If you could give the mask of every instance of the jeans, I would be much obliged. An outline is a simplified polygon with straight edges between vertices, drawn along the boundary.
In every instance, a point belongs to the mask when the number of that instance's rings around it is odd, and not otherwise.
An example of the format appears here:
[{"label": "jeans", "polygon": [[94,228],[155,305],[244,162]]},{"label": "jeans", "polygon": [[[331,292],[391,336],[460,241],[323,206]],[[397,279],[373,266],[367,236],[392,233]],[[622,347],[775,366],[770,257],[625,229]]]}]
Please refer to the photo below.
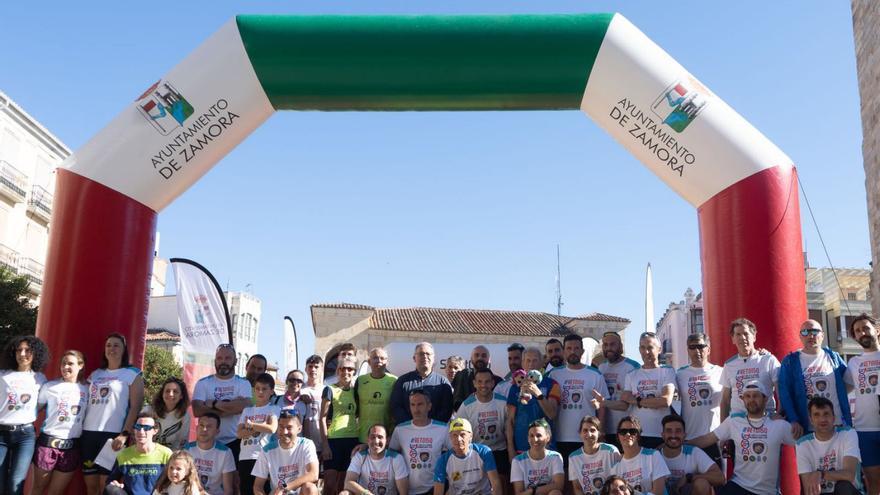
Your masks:
[{"label": "jeans", "polygon": [[0,430],[0,471],[0,485],[4,494],[15,495],[22,495],[26,478],[35,447],[35,430],[33,425],[26,425],[11,431]]}]

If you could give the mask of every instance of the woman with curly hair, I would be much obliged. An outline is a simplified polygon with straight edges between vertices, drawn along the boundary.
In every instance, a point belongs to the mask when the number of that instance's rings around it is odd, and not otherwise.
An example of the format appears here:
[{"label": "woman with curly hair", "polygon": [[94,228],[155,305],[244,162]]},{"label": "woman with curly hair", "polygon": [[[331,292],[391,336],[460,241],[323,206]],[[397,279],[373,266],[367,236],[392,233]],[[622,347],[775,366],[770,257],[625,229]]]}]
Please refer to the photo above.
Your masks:
[{"label": "woman with curly hair", "polygon": [[0,359],[0,467],[0,488],[4,494],[19,495],[23,493],[24,483],[35,447],[35,431],[33,423],[36,419],[39,392],[46,379],[42,372],[49,359],[49,352],[45,342],[34,336],[18,336],[9,341]]},{"label": "woman with curly hair", "polygon": [[144,396],[144,380],[140,369],[130,366],[127,342],[123,335],[113,332],[105,340],[101,365],[89,377],[89,398],[83,425],[83,432],[81,438],[84,478],[88,495],[99,495],[103,492],[110,471],[94,462],[106,442],[112,439],[112,449],[118,452],[126,445],[126,441],[132,434],[132,429],[142,408]]},{"label": "woman with curly hair", "polygon": [[152,411],[157,417],[160,428],[160,432],[155,441],[175,451],[181,449],[188,440],[191,418],[189,412],[190,401],[187,389],[183,381],[175,377],[169,377],[164,382],[153,398],[152,403],[145,408]]},{"label": "woman with curly hair", "polygon": [[88,397],[88,388],[83,379],[83,369],[85,365],[85,356],[78,350],[68,350],[62,354],[60,362],[61,378],[45,383],[39,391],[38,408],[46,408],[45,417],[40,434],[37,439],[36,452],[33,459],[34,471],[32,494],[62,495],[80,464],[79,440]]}]

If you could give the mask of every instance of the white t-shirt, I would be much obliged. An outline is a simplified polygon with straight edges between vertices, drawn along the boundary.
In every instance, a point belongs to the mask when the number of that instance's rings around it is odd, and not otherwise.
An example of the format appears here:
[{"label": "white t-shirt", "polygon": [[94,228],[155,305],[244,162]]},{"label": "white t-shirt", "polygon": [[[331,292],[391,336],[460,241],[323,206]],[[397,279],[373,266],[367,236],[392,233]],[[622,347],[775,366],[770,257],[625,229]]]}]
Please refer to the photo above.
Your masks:
[{"label": "white t-shirt", "polygon": [[553,369],[549,376],[559,384],[561,397],[558,416],[554,424],[554,431],[557,441],[566,442],[580,442],[579,427],[581,419],[586,415],[595,416],[596,411],[591,402],[593,398],[592,391],[596,389],[604,398],[609,398],[607,384],[599,371],[586,365],[583,369],[573,369],[566,367]]},{"label": "white t-shirt", "polygon": [[[848,427],[838,427],[831,439],[824,441],[817,440],[814,433],[806,434],[797,441],[796,450],[798,474],[803,474],[819,470],[827,471],[840,470],[844,467],[844,457],[853,457],[861,461],[860,451],[856,431]],[[834,493],[835,481],[827,480],[821,484],[821,493]],[[855,487],[863,493],[861,484],[860,473],[856,471],[855,480]]]},{"label": "white t-shirt", "polygon": [[[260,453],[251,474],[257,478],[271,479],[271,488],[274,492],[277,487],[297,478],[305,473],[308,464],[319,462],[313,441],[300,437],[296,437],[292,449],[282,449],[277,441],[270,442]],[[298,494],[300,490],[298,489],[288,493]]]},{"label": "white t-shirt", "polygon": [[654,449],[642,448],[638,455],[630,459],[621,458],[621,460],[613,466],[612,473],[625,479],[630,485],[634,489],[644,493],[651,493],[652,485],[652,481],[665,476],[669,476],[670,472],[660,452]]},{"label": "white t-shirt", "polygon": [[358,474],[357,483],[373,494],[394,495],[398,494],[395,481],[407,478],[408,474],[406,463],[402,455],[395,451],[386,449],[384,457],[379,460],[373,459],[368,453],[368,449],[364,449],[353,457],[347,471]]},{"label": "white t-shirt", "polygon": [[[244,378],[234,375],[228,379],[220,379],[212,374],[201,379],[196,383],[193,394],[193,400],[200,400],[205,402],[231,400],[242,397],[247,398],[252,398],[252,389],[250,383]],[[240,414],[236,415],[222,416],[218,435],[216,440],[227,445],[236,439],[236,430]]]},{"label": "white t-shirt", "polygon": [[877,395],[880,390],[878,383],[880,379],[880,351],[868,352],[861,355],[852,357],[847,364],[847,369],[844,375],[845,382],[853,387],[849,395],[854,428],[858,431],[868,432],[873,431],[880,431],[880,406]]},{"label": "white t-shirt", "polygon": [[724,363],[721,379],[722,386],[731,389],[731,403],[730,412],[746,412],[741,396],[743,385],[752,380],[759,380],[771,393],[766,406],[768,411],[774,412],[778,409],[772,393],[777,383],[780,364],[777,358],[770,353],[762,354],[756,353],[745,359],[736,354]]},{"label": "white t-shirt", "polygon": [[[257,458],[261,450],[268,444],[272,434],[263,432],[254,431],[250,437],[241,439],[240,448],[239,460],[252,460]],[[277,420],[280,413],[280,408],[272,404],[268,404],[263,406],[254,406],[245,408],[240,415],[238,424],[243,424],[249,420],[253,423],[267,423],[269,416],[274,416],[277,424]]]},{"label": "white t-shirt", "polygon": [[569,456],[568,477],[570,481],[577,482],[585,495],[598,495],[605,481],[612,473],[612,467],[620,457],[619,451],[615,446],[600,442],[598,451],[594,454],[585,454],[582,448],[578,449]]},{"label": "white t-shirt", "polygon": [[449,449],[448,431],[447,424],[439,421],[432,420],[427,426],[416,426],[410,420],[396,426],[389,441],[388,448],[401,452],[409,469],[409,489],[411,493],[425,493],[432,489],[434,469],[443,451]]},{"label": "white t-shirt", "polygon": [[466,398],[457,411],[456,417],[466,419],[471,423],[473,430],[473,441],[487,446],[492,450],[506,450],[507,446],[505,433],[506,425],[507,406],[506,397],[495,393],[490,401],[483,403],[473,394]]},{"label": "white t-shirt", "polygon": [[509,379],[505,379],[500,382],[496,385],[494,389],[494,393],[502,396],[506,398],[509,394],[510,389],[514,383]]},{"label": "white t-shirt", "polygon": [[766,416],[759,422],[753,420],[749,421],[744,412],[732,413],[714,432],[721,442],[733,438],[735,446],[735,465],[732,480],[741,487],[751,492],[763,494],[775,494],[778,490],[779,463],[782,444],[795,445],[795,440],[792,435],[790,423],[783,420],[774,420]]},{"label": "white t-shirt", "polygon": [[434,473],[434,483],[449,484],[448,495],[483,495],[491,492],[491,485],[487,473],[498,470],[492,452],[487,446],[477,443],[472,443],[468,453],[464,457],[460,457],[450,450],[442,454]]},{"label": "white t-shirt", "polygon": [[82,429],[88,431],[121,432],[124,426],[129,407],[129,397],[130,387],[141,373],[140,369],[133,367],[126,367],[112,370],[101,368],[94,370],[88,379],[89,385],[89,397]]},{"label": "white t-shirt", "polygon": [[[675,371],[670,367],[665,365],[650,369],[640,368],[633,370],[626,375],[624,389],[629,391],[635,396],[641,397],[642,399],[660,397],[667,387],[675,388]],[[634,407],[632,413],[640,420],[642,427],[642,436],[660,437],[662,430],[661,419],[670,413],[669,407],[660,408]]]},{"label": "white t-shirt", "polygon": [[214,447],[208,450],[201,449],[195,441],[185,444],[184,449],[193,456],[196,467],[203,487],[209,495],[223,495],[223,474],[237,471],[233,456],[232,451],[222,443],[215,442]]},{"label": "white t-shirt", "polygon": [[[611,400],[620,400],[621,394],[624,389],[626,376],[630,371],[640,368],[640,364],[630,358],[624,358],[616,363],[602,362],[598,367],[600,372],[605,380],[610,396]],[[607,409],[604,429],[606,434],[616,434],[619,421],[624,417],[632,413],[632,406],[624,411],[619,411],[611,409]]]},{"label": "white t-shirt", "polygon": [[[157,422],[160,426],[160,432],[155,438],[156,442],[165,446],[173,451],[180,450],[188,441],[190,429],[191,417],[188,408],[183,416],[178,416],[176,410],[168,411],[164,417],[159,417],[157,413]],[[156,413],[151,404],[144,407],[144,411]]]},{"label": "white t-shirt", "polygon": [[681,450],[678,456],[670,458],[664,454],[662,449],[658,450],[663,457],[670,472],[667,484],[675,485],[682,478],[689,474],[703,474],[717,464],[701,449],[692,445],[683,445]]},{"label": "white t-shirt", "polygon": [[82,432],[88,394],[88,387],[81,383],[71,383],[58,379],[46,383],[40,388],[38,400],[39,407],[46,406],[46,417],[42,426],[42,432],[54,437],[66,439],[79,438]]},{"label": "white t-shirt", "polygon": [[536,460],[531,458],[528,451],[523,452],[515,457],[511,467],[510,479],[511,483],[519,481],[523,483],[525,488],[545,485],[551,482],[554,475],[561,474],[564,476],[564,465],[562,457],[557,451],[547,450],[543,459]]},{"label": "white t-shirt", "polygon": [[322,445],[320,429],[322,394],[325,387],[323,383],[319,383],[314,387],[303,386],[300,391],[301,395],[307,395],[312,398],[311,403],[306,405],[307,411],[303,424],[303,436],[312,440],[316,447],[318,452],[321,452]]},{"label": "white t-shirt", "polygon": [[837,394],[836,379],[831,361],[827,353],[820,349],[816,354],[812,355],[806,353],[802,351],[799,354],[800,361],[807,398],[807,400],[813,397],[823,397],[831,401],[833,408],[836,420],[838,424],[842,424],[842,413],[839,403]]},{"label": "white t-shirt", "polygon": [[686,439],[690,440],[703,435],[715,429],[720,423],[720,403],[722,395],[721,377],[723,369],[719,366],[709,363],[705,368],[698,368],[687,366],[678,369],[676,373],[677,386],[681,400],[681,412],[686,425]]},{"label": "white t-shirt", "polygon": [[16,425],[31,424],[36,420],[37,410],[37,400],[41,386],[47,381],[43,373],[30,371],[1,370],[0,375],[0,424],[7,425]]}]

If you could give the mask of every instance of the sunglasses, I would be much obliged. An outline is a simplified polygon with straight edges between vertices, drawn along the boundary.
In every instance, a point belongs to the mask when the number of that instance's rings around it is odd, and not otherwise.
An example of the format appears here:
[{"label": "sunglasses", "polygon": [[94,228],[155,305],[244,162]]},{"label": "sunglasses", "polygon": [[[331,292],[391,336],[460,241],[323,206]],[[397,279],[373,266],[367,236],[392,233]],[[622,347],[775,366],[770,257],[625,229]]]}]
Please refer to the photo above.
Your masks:
[{"label": "sunglasses", "polygon": [[800,331],[800,335],[804,337],[808,336],[809,335],[817,335],[823,332],[822,331],[821,329],[809,328],[805,328],[807,329],[801,329]]},{"label": "sunglasses", "polygon": [[690,344],[687,346],[689,350],[700,350],[704,349],[708,347],[708,345],[704,344]]},{"label": "sunglasses", "polygon": [[229,343],[224,343],[217,346],[217,350],[222,349],[234,349],[234,345]]},{"label": "sunglasses", "polygon": [[636,436],[640,435],[640,430],[636,428],[623,428],[618,430],[618,435],[625,435]]},{"label": "sunglasses", "polygon": [[355,368],[347,367],[342,367],[341,370],[350,372],[354,372],[356,371]]},{"label": "sunglasses", "polygon": [[140,424],[137,423],[133,425],[133,430],[148,431],[152,430],[156,427],[154,425],[150,425]]}]

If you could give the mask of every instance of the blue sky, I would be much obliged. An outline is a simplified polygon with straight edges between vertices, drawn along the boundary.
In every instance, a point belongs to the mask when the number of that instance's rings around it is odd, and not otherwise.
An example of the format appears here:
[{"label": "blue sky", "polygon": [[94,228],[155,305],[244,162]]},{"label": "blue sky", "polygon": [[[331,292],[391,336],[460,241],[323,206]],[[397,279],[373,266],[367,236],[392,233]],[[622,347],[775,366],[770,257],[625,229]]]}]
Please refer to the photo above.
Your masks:
[{"label": "blue sky", "polygon": [[[283,362],[278,347],[284,314],[293,317],[307,347],[311,345],[310,304],[345,301],[385,307],[415,306],[508,309],[555,312],[556,244],[561,245],[564,314],[575,315],[595,311],[631,318],[634,333],[644,327],[644,270],[649,261],[654,269],[655,319],[690,286],[699,291],[700,275],[696,213],[579,111],[479,113],[278,113],[159,216],[161,255],[194,258],[210,269],[224,287],[242,291],[248,283],[263,302],[260,347],[274,361]],[[50,7],[19,1],[4,6],[0,43],[4,48],[0,87],[75,151],[134,98],[235,14],[516,13],[621,12],[794,159],[836,267],[867,267],[870,257],[861,150],[861,123],[849,2],[806,1],[750,2],[471,2],[344,2],[152,2],[135,7],[119,2],[52,3]],[[812,265],[828,265],[802,200],[804,236]],[[627,354],[637,357],[636,346],[628,340]]]}]

